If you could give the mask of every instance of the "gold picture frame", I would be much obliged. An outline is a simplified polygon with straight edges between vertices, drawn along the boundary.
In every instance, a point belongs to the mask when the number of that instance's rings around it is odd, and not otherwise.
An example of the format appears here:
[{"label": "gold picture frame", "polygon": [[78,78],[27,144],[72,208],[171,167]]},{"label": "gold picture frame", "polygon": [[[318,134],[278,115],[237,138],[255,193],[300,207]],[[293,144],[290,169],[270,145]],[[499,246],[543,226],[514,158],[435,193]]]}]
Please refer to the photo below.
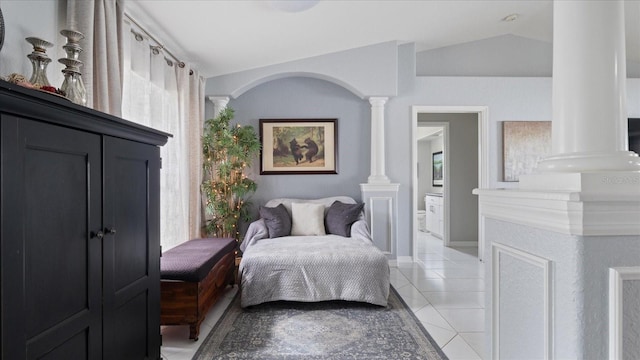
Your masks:
[{"label": "gold picture frame", "polygon": [[260,119],[260,137],[262,145],[260,167],[260,175],[299,174],[337,174],[337,119]]}]

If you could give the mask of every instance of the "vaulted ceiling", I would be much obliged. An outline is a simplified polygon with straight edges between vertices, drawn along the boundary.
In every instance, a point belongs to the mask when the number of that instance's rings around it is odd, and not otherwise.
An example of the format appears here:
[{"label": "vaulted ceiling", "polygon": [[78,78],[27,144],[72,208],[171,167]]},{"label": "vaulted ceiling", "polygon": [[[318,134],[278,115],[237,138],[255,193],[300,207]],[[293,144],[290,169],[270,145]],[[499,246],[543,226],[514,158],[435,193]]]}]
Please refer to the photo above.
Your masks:
[{"label": "vaulted ceiling", "polygon": [[[491,1],[469,0],[291,0],[279,1],[257,0],[127,0],[126,12],[156,37],[174,54],[182,60],[190,63],[206,77],[230,73],[389,41],[414,42],[418,51],[444,47],[509,34],[545,41],[552,42],[552,0],[501,0]],[[627,33],[627,53],[629,59],[640,63],[640,1],[626,0]],[[295,3],[312,6],[307,10],[295,12],[281,9],[283,4],[291,6]],[[516,13],[516,19],[510,22],[502,19]]]}]

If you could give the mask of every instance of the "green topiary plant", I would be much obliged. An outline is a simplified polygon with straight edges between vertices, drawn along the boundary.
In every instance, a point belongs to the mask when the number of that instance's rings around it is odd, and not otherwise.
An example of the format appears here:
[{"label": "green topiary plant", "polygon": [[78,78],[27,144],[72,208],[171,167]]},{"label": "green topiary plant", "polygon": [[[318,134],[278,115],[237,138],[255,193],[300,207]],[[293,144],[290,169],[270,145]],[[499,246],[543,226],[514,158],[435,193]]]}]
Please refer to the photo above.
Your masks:
[{"label": "green topiary plant", "polygon": [[208,236],[219,237],[232,237],[239,241],[239,234],[238,223],[240,219],[249,221],[249,204],[246,200],[247,196],[257,190],[257,184],[245,176],[244,171],[258,153],[261,147],[257,134],[252,126],[229,126],[234,113],[233,109],[226,107],[217,117],[206,121],[202,139],[203,153],[203,168],[205,176],[202,186],[202,190],[206,198],[206,213],[212,217],[206,221],[205,230]]}]

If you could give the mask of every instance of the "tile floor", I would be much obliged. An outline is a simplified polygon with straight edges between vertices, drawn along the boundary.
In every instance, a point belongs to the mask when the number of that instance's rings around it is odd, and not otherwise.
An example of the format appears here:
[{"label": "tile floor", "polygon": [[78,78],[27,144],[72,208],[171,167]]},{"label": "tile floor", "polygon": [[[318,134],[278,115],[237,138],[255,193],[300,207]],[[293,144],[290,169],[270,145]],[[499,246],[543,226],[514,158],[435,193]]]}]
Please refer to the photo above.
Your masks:
[{"label": "tile floor", "polygon": [[[481,359],[484,349],[484,267],[477,257],[477,248],[447,248],[442,245],[442,241],[426,233],[419,232],[418,243],[418,262],[399,263],[397,268],[391,268],[391,283],[420,320],[426,329],[451,360]],[[211,309],[201,327],[199,342],[188,340],[188,326],[171,326],[162,328],[163,342],[161,352],[164,360],[190,360],[198,347],[213,327],[236,293],[237,287],[229,288],[221,300]]]}]

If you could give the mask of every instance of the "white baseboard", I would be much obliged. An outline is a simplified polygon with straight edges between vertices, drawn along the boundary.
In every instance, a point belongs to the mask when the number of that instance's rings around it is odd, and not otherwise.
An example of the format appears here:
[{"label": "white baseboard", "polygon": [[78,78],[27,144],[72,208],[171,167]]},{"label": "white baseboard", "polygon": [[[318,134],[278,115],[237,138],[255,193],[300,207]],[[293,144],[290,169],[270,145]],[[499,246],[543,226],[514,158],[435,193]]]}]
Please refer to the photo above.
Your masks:
[{"label": "white baseboard", "polygon": [[478,246],[478,242],[476,241],[450,241],[449,244],[450,247],[476,247]]}]

